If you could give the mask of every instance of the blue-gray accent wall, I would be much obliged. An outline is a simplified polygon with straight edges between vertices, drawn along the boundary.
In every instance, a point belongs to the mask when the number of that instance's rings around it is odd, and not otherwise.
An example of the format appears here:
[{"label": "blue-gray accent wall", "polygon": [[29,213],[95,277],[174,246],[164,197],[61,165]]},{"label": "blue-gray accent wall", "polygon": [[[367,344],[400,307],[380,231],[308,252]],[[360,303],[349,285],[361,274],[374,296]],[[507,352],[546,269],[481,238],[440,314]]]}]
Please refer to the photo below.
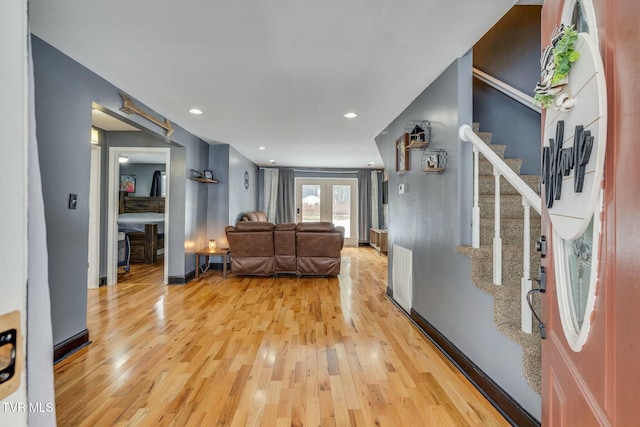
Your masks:
[{"label": "blue-gray accent wall", "polygon": [[[258,210],[258,196],[260,191],[257,166],[232,147],[225,144],[219,144],[210,146],[209,157],[209,163],[215,178],[220,182],[216,184],[208,184],[208,222],[207,235],[219,242],[220,246],[228,246],[224,230],[227,225],[235,225],[244,213]],[[245,188],[244,181],[245,170],[249,176],[249,189]]]},{"label": "blue-gray accent wall", "polygon": [[[452,64],[391,123],[375,140],[389,175],[389,202],[388,207],[389,269],[388,286],[392,290],[392,272],[393,246],[398,245],[413,251],[413,309],[430,323],[524,407],[530,413],[540,418],[540,396],[529,387],[522,371],[522,349],[499,332],[493,323],[493,298],[471,284],[471,265],[469,257],[456,253],[457,245],[469,243],[471,196],[471,147],[458,139],[458,130],[461,124],[471,124],[471,54],[467,54]],[[431,148],[445,148],[448,154],[447,170],[442,174],[430,174],[421,171],[422,150],[410,151],[410,167],[408,173],[395,174],[395,140],[402,135],[408,120],[429,120],[433,122]],[[405,185],[406,194],[399,194],[398,187],[401,183]]]},{"label": "blue-gray accent wall", "polygon": [[[171,259],[169,266],[169,276],[184,276],[187,268],[193,269],[195,249],[186,252],[185,241],[206,240],[206,196],[200,197],[195,182],[186,179],[187,168],[202,169],[207,167],[209,145],[174,123],[175,133],[169,138],[163,137],[165,130],[138,116],[126,115],[118,110],[123,105],[118,88],[65,55],[37,37],[32,36],[32,51],[34,67],[36,130],[43,183],[43,194],[47,227],[47,241],[53,334],[53,343],[58,344],[86,330],[87,296],[87,260],[89,207],[90,145],[89,140],[92,121],[91,110],[94,102],[157,136],[172,147],[170,184],[171,192],[170,218],[172,226],[181,231],[170,243]],[[77,210],[70,210],[66,207],[69,193],[78,194]],[[140,102],[135,101],[154,115],[161,116]]]},{"label": "blue-gray accent wall", "polygon": [[[476,44],[473,49],[473,62],[475,67],[503,81],[525,93],[533,96],[533,90],[540,76],[541,6],[515,6],[490,30]],[[507,145],[505,157],[523,159],[521,170],[523,174],[540,175],[540,166],[541,115],[480,81],[474,79],[473,88],[473,120],[480,123],[480,131],[493,132],[492,143]]]}]

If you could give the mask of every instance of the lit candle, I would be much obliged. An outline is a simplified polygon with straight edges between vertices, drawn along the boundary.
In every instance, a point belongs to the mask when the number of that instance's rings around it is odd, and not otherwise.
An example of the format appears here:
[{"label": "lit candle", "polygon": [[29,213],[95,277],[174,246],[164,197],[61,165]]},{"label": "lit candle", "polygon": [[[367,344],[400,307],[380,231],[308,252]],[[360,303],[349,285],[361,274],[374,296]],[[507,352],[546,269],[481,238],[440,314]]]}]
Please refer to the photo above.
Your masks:
[{"label": "lit candle", "polygon": [[216,243],[214,239],[210,239],[209,242],[209,249],[211,250],[215,250],[216,248]]}]

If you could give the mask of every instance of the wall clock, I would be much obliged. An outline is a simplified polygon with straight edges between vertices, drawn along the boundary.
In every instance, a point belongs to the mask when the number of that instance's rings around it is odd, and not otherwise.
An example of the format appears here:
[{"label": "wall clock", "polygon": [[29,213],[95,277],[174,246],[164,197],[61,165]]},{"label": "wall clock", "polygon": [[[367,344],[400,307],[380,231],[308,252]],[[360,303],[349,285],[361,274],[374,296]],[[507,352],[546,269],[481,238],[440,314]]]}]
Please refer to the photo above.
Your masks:
[{"label": "wall clock", "polygon": [[249,176],[248,171],[245,171],[244,174],[244,185],[245,189],[249,189]]}]

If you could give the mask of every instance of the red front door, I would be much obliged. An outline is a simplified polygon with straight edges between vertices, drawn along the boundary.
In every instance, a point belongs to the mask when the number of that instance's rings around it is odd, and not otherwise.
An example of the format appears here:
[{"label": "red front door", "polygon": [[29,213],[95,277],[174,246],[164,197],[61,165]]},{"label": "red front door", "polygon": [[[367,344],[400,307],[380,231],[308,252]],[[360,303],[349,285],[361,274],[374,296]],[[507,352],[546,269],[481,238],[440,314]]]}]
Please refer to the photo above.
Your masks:
[{"label": "red front door", "polygon": [[[542,345],[543,388],[542,393],[542,425],[547,426],[595,426],[599,425],[628,426],[640,425],[640,79],[640,32],[638,22],[640,3],[636,0],[583,0],[594,5],[601,54],[603,58],[608,96],[607,119],[607,146],[603,184],[603,208],[601,213],[602,225],[598,232],[600,249],[591,256],[600,263],[593,314],[582,321],[590,323],[590,330],[585,343],[578,352],[572,349],[563,329],[558,301],[558,272],[554,262],[558,254],[553,248],[553,232],[548,210],[543,211],[543,232],[549,239],[549,253],[542,261],[548,272],[547,292],[543,297],[543,319],[546,324],[547,336]],[[560,21],[563,4],[571,0],[546,0],[543,9],[542,35],[544,44],[549,43],[549,36]]]}]

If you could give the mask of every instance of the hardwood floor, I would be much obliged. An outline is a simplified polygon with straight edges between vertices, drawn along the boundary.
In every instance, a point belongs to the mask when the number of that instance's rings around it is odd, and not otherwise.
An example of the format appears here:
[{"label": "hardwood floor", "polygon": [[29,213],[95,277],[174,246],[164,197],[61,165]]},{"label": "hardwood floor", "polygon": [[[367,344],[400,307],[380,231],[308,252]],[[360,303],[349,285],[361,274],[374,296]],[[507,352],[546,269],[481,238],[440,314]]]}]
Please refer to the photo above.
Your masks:
[{"label": "hardwood floor", "polygon": [[221,271],[209,271],[187,285],[161,286],[162,274],[149,267],[133,268],[125,283],[88,291],[88,327],[93,344],[54,366],[58,426],[166,425],[181,426],[432,426],[501,426],[509,424],[385,296],[387,258],[368,248],[346,248],[343,252],[342,272],[338,278],[270,278],[236,277],[231,273],[225,281]]}]

